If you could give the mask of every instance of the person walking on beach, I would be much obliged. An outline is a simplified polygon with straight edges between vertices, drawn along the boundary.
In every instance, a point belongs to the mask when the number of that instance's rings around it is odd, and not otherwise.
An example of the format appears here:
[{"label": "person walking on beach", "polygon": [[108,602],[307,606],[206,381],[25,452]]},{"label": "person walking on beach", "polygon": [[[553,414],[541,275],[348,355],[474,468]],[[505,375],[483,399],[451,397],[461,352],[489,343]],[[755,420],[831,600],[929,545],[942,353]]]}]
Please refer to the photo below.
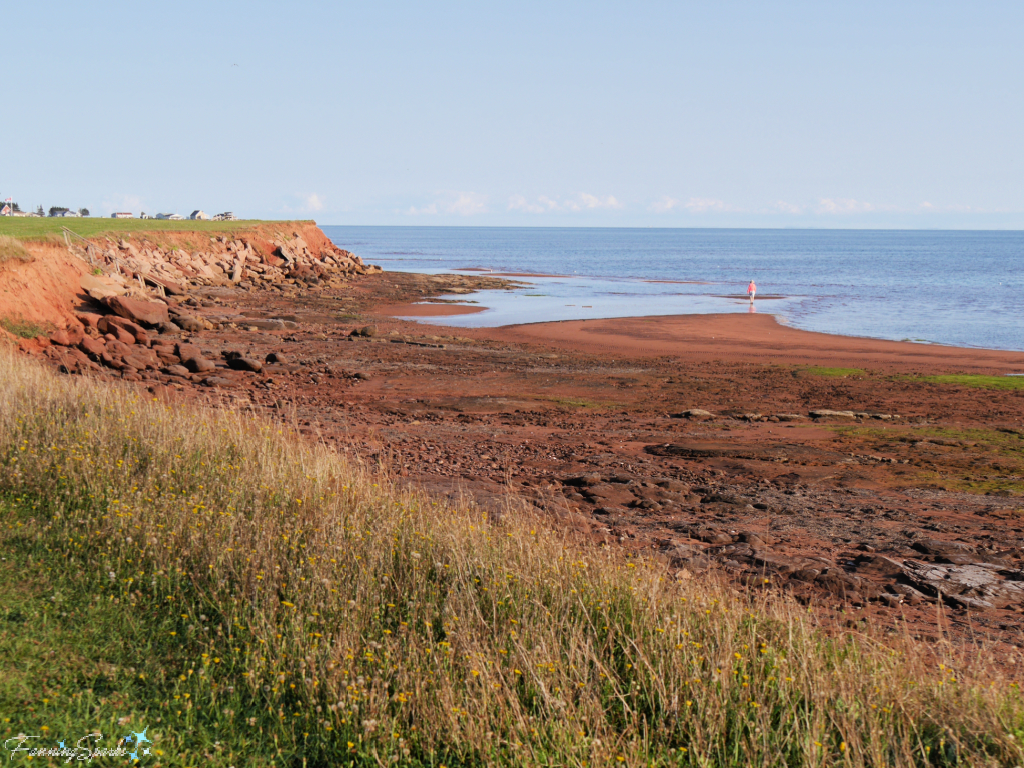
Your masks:
[{"label": "person walking on beach", "polygon": [[751,280],[748,286],[747,291],[748,296],[751,303],[754,302],[757,289],[755,282]]}]

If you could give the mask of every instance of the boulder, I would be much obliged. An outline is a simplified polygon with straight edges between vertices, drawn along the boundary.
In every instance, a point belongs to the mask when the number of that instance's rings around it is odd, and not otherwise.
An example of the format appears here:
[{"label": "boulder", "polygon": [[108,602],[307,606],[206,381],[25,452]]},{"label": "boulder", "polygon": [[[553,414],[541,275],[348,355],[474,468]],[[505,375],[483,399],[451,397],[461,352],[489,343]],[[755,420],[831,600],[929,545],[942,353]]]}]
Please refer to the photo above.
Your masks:
[{"label": "boulder", "polygon": [[222,377],[213,376],[202,379],[202,384],[209,387],[222,387],[231,386],[232,382],[228,379]]},{"label": "boulder", "polygon": [[58,330],[51,334],[50,339],[52,344],[67,347],[73,347],[78,345],[85,337],[82,329],[80,327],[64,330]]},{"label": "boulder", "polygon": [[271,352],[266,357],[266,362],[272,364],[286,364],[290,362],[290,358],[283,353]]},{"label": "boulder", "polygon": [[251,358],[239,356],[240,357],[232,357],[227,360],[228,366],[234,370],[254,372],[260,372],[263,366],[261,362]]},{"label": "boulder", "polygon": [[121,295],[125,293],[125,289],[123,285],[112,279],[104,276],[86,275],[82,275],[80,279],[80,285],[87,295],[98,301],[102,301],[106,299]]},{"label": "boulder", "polygon": [[97,359],[107,350],[103,341],[86,336],[79,343],[79,348],[85,353]]},{"label": "boulder", "polygon": [[184,343],[178,343],[175,347],[175,352],[182,362],[186,362],[191,359],[200,359],[204,356],[202,350],[196,345]]},{"label": "boulder", "polygon": [[190,372],[187,368],[181,365],[171,365],[164,368],[163,372],[169,375],[183,377],[188,377]]},{"label": "boulder", "polygon": [[704,420],[714,418],[715,414],[703,409],[695,408],[676,413],[670,415],[674,418],[685,418],[693,420]]},{"label": "boulder", "polygon": [[976,553],[976,548],[967,544],[956,542],[952,542],[935,539],[919,539],[912,544],[912,548],[924,554],[933,555],[964,555]]},{"label": "boulder", "polygon": [[121,329],[131,335],[135,343],[145,345],[149,345],[149,337],[145,329],[136,323],[122,317],[116,315],[106,316],[101,318],[98,325],[98,331],[105,333],[113,333],[121,338],[113,328]]},{"label": "boulder", "polygon": [[98,324],[103,316],[98,314],[86,312],[79,312],[74,315],[86,328],[98,328]]},{"label": "boulder", "polygon": [[138,324],[149,327],[157,327],[162,323],[169,322],[168,308],[165,304],[134,299],[122,296],[108,296],[102,301],[105,305],[118,315]]},{"label": "boulder", "polygon": [[193,357],[183,361],[186,368],[193,373],[201,373],[215,370],[216,366],[212,361],[199,357]]}]

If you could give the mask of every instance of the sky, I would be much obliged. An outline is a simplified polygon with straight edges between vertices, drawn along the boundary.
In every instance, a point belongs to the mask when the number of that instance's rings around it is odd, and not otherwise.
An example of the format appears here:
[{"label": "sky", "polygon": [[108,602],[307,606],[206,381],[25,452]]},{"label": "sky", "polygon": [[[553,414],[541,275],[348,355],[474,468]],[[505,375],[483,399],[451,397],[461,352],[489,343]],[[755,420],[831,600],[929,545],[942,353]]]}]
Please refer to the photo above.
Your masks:
[{"label": "sky", "polygon": [[87,207],[93,215],[230,210],[245,218],[311,218],[323,224],[418,225],[748,227],[1024,229],[1024,2],[786,2],[479,2],[196,2],[54,2],[6,4],[0,7],[5,72],[0,73],[0,199],[12,197],[24,208]]}]

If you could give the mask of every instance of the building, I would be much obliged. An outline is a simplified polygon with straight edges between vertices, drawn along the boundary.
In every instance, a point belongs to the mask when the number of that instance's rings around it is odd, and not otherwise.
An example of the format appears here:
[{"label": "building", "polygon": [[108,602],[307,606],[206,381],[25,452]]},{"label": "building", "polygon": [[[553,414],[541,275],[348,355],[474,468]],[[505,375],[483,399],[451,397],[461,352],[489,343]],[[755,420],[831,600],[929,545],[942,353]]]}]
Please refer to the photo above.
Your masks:
[{"label": "building", "polygon": [[225,212],[215,215],[213,218],[214,221],[233,221],[237,220],[236,216],[231,212]]},{"label": "building", "polygon": [[201,210],[195,210],[189,217],[190,220],[200,220],[205,221],[211,218]]},{"label": "building", "polygon": [[110,215],[111,218],[116,219],[128,219],[133,218],[133,214],[130,212],[115,212]]},{"label": "building", "polygon": [[64,210],[62,211],[57,211],[52,215],[55,217],[72,217],[77,218],[82,216],[76,211],[72,210]]},{"label": "building", "polygon": [[184,220],[183,217],[178,214],[174,213],[158,213],[155,218],[159,220],[170,220],[179,221]]},{"label": "building", "polygon": [[12,216],[12,209],[10,205],[6,204],[0,209],[0,215],[7,216]]}]

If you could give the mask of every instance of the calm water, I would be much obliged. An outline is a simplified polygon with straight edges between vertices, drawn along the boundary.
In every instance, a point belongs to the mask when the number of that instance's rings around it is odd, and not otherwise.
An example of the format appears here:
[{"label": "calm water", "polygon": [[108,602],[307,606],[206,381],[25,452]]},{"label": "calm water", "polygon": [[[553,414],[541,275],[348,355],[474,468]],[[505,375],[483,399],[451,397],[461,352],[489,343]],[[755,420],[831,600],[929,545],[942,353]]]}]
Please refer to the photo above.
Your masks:
[{"label": "calm water", "polygon": [[430,319],[453,325],[482,326],[550,320],[638,315],[749,311],[748,302],[726,297],[744,293],[749,279],[755,279],[760,295],[781,295],[782,299],[757,300],[755,311],[774,314],[793,327],[839,334],[1024,351],[1021,299],[1024,291],[1024,232],[678,229],[407,227],[322,227],[337,244],[388,270],[433,273],[481,267],[501,272],[541,273],[563,277],[523,278],[532,285],[514,293],[488,292],[466,297],[490,308],[479,314]]}]

